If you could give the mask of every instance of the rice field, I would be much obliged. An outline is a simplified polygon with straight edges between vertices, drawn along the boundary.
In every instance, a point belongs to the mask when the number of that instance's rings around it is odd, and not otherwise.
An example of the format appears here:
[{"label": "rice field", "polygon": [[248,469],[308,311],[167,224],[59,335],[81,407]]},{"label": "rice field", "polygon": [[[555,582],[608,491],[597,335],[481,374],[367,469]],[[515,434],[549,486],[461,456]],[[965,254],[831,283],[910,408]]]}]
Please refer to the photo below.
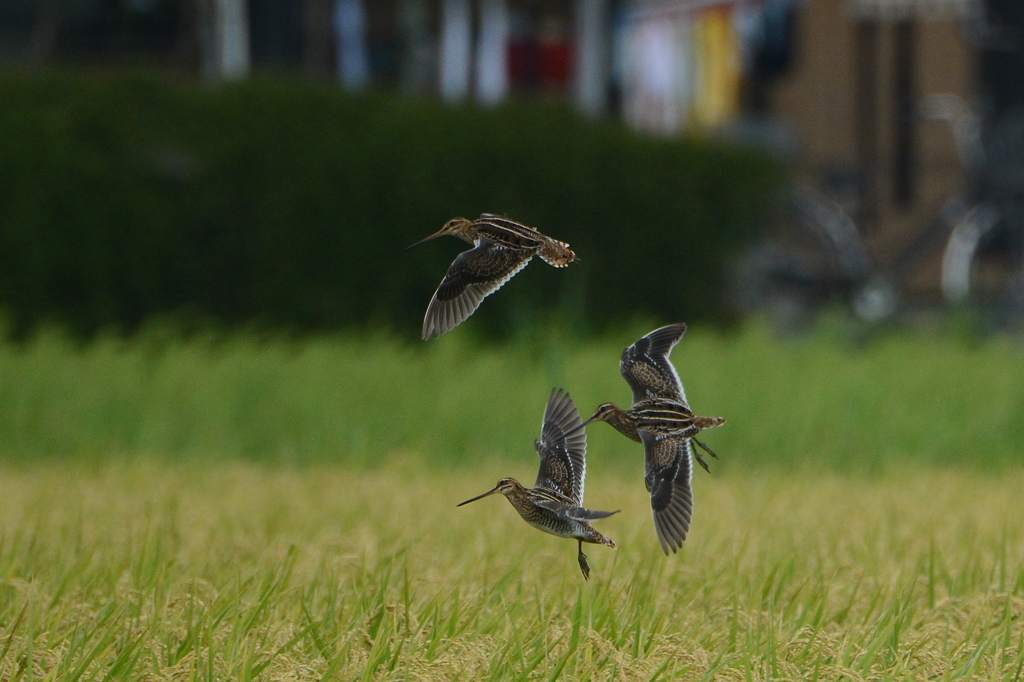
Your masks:
[{"label": "rice field", "polygon": [[752,328],[731,336],[691,331],[674,355],[696,409],[730,419],[706,439],[722,456],[710,474],[695,472],[696,509],[690,536],[681,554],[666,559],[657,546],[641,476],[641,448],[602,425],[591,427],[586,504],[622,512],[597,524],[619,547],[586,547],[593,572],[587,583],[578,572],[575,544],[529,528],[499,496],[457,510],[455,504],[510,476],[531,484],[537,468],[532,445],[550,386],[565,385],[584,411],[602,401],[629,397],[617,371],[618,354],[635,330],[584,343],[558,334],[487,345],[461,334],[422,346],[379,335],[287,339],[249,335],[180,337],[152,331],[130,340],[107,338],[83,345],[49,332],[22,344],[0,342],[0,680],[705,679],[1021,679],[1024,668],[1024,537],[1018,492],[1024,488],[1024,383],[1018,378],[1024,351],[1008,338],[979,343],[942,336],[894,336],[857,349],[820,337],[785,343]]},{"label": "rice field", "polygon": [[502,475],[532,476],[533,460],[443,475],[411,467],[357,472],[329,465],[294,468],[256,464],[112,464],[95,467],[43,465],[0,469],[0,680],[386,679],[1019,679],[1024,661],[1024,539],[1018,503],[1024,472],[999,477],[938,470],[894,472],[878,477],[827,474],[699,476],[693,535],[679,555],[666,559],[657,548],[640,476],[601,475],[596,457],[587,500],[624,510],[600,525],[619,548],[590,547],[592,578],[584,583],[575,562],[575,544],[528,528],[500,496],[457,510],[454,503],[489,486]]},{"label": "rice field", "polygon": [[[429,344],[377,334],[290,339],[252,334],[179,336],[158,328],[128,340],[108,337],[83,345],[49,332],[21,345],[0,341],[0,460],[36,462],[41,458],[106,460],[112,456],[180,459],[343,464],[357,468],[411,460],[447,469],[504,461],[530,449],[550,388],[564,386],[584,412],[605,401],[628,402],[630,394],[617,369],[621,349],[655,324],[639,323],[601,338],[587,341],[550,331],[487,344],[471,336],[471,328]],[[827,470],[876,471],[906,463],[998,469],[1020,465],[1024,438],[1024,345],[1001,337],[982,344],[938,334],[896,335],[857,349],[827,336],[782,342],[755,328],[723,336],[700,326],[690,330],[672,355],[696,411],[729,419],[708,441],[729,455],[720,465],[741,470],[811,466]],[[608,429],[593,429],[590,438],[596,452],[621,449],[620,439]]]}]

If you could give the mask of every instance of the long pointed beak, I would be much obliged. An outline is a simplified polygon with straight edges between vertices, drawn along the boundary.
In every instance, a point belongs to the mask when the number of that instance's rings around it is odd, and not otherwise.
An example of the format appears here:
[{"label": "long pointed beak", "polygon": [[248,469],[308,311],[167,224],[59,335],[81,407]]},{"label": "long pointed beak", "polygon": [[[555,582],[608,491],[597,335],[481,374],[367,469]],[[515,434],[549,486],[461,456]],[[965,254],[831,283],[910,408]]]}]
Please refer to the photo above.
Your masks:
[{"label": "long pointed beak", "polygon": [[466,500],[456,505],[460,507],[467,504],[481,499],[494,494],[499,491],[499,487],[497,486],[492,489],[486,492],[479,495]]},{"label": "long pointed beak", "polygon": [[597,415],[595,414],[588,419],[584,421],[579,425],[575,427],[568,432],[563,435],[567,436],[571,435],[584,428],[594,421]]},{"label": "long pointed beak", "polygon": [[413,243],[406,247],[406,250],[411,249],[417,246],[426,242],[437,238],[443,235],[443,229],[442,229],[424,238]]}]

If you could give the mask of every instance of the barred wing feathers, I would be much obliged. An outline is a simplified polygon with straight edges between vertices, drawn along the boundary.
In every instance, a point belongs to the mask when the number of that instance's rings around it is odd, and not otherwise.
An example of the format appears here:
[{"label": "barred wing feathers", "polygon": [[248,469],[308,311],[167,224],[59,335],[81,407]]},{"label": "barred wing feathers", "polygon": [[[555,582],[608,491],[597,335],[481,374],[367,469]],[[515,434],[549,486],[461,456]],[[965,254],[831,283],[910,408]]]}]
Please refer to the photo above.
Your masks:
[{"label": "barred wing feathers", "polygon": [[693,512],[692,477],[693,465],[692,445],[688,437],[660,436],[641,429],[640,434],[645,447],[645,482],[650,493],[655,528],[664,553],[675,552],[681,547],[687,536]]},{"label": "barred wing feathers", "polygon": [[463,322],[474,313],[484,298],[498,290],[530,262],[533,252],[510,249],[482,238],[474,248],[460,253],[452,263],[429,303],[423,322],[422,335],[423,340],[444,334]]},{"label": "barred wing feathers", "polygon": [[675,323],[658,328],[639,339],[623,351],[620,363],[620,372],[632,389],[634,402],[649,398],[669,398],[686,403],[685,391],[677,372],[669,359],[671,352],[685,334],[686,328],[685,323]]},{"label": "barred wing feathers", "polygon": [[577,506],[582,506],[586,468],[586,431],[581,427],[582,421],[576,408],[568,393],[556,387],[550,394],[543,419],[540,436],[535,445],[540,461],[538,476],[535,486],[558,491]]}]

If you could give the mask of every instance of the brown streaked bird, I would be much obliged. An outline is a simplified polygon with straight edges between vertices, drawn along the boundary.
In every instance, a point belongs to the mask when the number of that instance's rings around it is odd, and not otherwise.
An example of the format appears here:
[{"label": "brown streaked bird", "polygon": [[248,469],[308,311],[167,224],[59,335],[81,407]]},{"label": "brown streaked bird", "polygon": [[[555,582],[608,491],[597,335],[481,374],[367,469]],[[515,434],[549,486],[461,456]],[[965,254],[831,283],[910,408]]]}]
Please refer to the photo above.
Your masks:
[{"label": "brown streaked bird", "polygon": [[454,236],[475,246],[471,249],[460,253],[452,263],[429,303],[422,326],[422,336],[424,340],[447,333],[472,315],[485,297],[495,292],[537,256],[553,267],[562,268],[576,260],[576,255],[567,243],[548,237],[534,228],[505,217],[486,213],[473,220],[460,217],[451,219],[439,230],[409,247],[446,235]]},{"label": "brown streaked bird", "polygon": [[708,464],[692,446],[692,442],[717,459],[716,454],[695,437],[700,431],[725,424],[725,418],[696,416],[688,404],[683,385],[668,356],[687,330],[684,322],[657,328],[625,349],[621,357],[620,372],[632,389],[633,403],[630,409],[624,410],[611,403],[602,403],[583,426],[593,421],[604,421],[629,438],[645,445],[645,484],[650,494],[655,528],[664,553],[677,552],[688,534],[693,509],[692,482],[692,465],[694,457],[705,470],[709,471]]},{"label": "brown streaked bird", "polygon": [[537,529],[559,537],[576,539],[578,543],[578,563],[585,579],[589,579],[590,567],[581,546],[584,542],[615,547],[615,542],[594,529],[590,522],[617,513],[591,510],[582,508],[586,465],[586,433],[577,410],[568,393],[561,389],[553,389],[545,410],[540,437],[534,444],[540,460],[538,476],[533,488],[527,488],[513,478],[503,478],[491,490],[462,502],[458,506],[462,506],[496,493],[502,493],[526,522]]}]

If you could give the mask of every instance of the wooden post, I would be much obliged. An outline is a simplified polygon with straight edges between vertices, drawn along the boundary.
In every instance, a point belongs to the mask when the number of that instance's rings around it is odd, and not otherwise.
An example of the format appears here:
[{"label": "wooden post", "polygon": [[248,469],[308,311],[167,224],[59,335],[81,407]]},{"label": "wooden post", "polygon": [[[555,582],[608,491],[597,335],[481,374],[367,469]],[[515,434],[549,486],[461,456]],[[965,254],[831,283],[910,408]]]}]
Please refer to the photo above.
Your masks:
[{"label": "wooden post", "polygon": [[870,231],[877,223],[879,210],[877,181],[878,151],[878,131],[877,120],[878,98],[878,22],[872,17],[863,17],[856,20],[855,29],[855,125],[856,155],[862,178],[859,223],[865,232]]},{"label": "wooden post", "polygon": [[893,200],[900,207],[909,207],[913,203],[915,192],[915,161],[916,149],[915,142],[916,114],[915,69],[916,65],[915,52],[915,27],[913,18],[908,16],[894,25],[893,75],[893,109],[894,119],[892,149]]}]

